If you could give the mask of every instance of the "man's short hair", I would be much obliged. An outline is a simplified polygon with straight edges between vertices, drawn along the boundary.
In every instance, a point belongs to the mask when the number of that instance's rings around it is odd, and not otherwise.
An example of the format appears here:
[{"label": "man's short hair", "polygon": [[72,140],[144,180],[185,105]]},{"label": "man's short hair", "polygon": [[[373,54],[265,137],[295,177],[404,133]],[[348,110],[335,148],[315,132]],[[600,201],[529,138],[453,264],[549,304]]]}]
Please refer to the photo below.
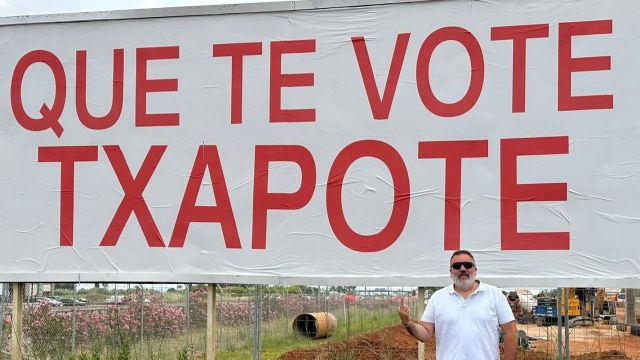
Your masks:
[{"label": "man's short hair", "polygon": [[470,256],[475,264],[475,259],[473,255],[472,255],[470,251],[462,249],[458,250],[457,250],[451,255],[450,260],[454,257],[458,255],[464,254]]}]

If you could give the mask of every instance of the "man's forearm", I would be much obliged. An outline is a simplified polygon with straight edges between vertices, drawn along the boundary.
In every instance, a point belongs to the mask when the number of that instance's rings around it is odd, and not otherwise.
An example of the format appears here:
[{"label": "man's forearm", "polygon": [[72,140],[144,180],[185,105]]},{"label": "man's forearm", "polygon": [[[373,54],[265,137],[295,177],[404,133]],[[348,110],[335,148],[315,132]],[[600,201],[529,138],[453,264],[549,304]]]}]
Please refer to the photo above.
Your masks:
[{"label": "man's forearm", "polygon": [[425,327],[420,324],[411,321],[407,324],[403,324],[403,325],[412,336],[418,340],[422,342],[426,342],[431,336],[432,335]]},{"label": "man's forearm", "polygon": [[507,332],[509,333],[505,333],[504,343],[503,348],[504,346],[504,360],[515,360],[516,356],[517,343],[516,342],[516,333],[514,332]]}]

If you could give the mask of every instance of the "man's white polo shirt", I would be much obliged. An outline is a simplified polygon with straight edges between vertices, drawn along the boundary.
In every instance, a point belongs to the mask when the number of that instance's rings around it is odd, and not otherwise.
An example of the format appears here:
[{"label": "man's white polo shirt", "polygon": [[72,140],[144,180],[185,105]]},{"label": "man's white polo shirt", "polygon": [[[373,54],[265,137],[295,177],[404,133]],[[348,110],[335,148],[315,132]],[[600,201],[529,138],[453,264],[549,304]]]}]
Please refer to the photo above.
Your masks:
[{"label": "man's white polo shirt", "polygon": [[499,325],[507,323],[514,320],[514,316],[506,298],[499,289],[494,286],[480,283],[477,289],[466,299],[456,292],[451,285],[437,291],[431,296],[421,320],[435,325],[436,348],[436,359],[441,360],[499,360]]}]

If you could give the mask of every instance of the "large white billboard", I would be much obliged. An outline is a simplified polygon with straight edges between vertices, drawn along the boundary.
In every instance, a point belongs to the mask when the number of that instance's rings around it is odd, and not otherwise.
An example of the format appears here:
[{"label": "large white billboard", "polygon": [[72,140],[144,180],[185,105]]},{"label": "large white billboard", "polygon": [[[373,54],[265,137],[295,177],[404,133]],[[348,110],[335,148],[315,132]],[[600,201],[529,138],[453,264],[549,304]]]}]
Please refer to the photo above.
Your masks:
[{"label": "large white billboard", "polygon": [[501,286],[581,286],[640,287],[640,96],[640,29],[637,25],[640,3],[632,0],[450,1],[380,3],[344,2],[305,2],[71,15],[6,19],[0,30],[0,281],[47,281],[234,282],[276,284],[439,285],[448,283],[448,261],[453,250],[463,248],[475,252],[479,277]]}]

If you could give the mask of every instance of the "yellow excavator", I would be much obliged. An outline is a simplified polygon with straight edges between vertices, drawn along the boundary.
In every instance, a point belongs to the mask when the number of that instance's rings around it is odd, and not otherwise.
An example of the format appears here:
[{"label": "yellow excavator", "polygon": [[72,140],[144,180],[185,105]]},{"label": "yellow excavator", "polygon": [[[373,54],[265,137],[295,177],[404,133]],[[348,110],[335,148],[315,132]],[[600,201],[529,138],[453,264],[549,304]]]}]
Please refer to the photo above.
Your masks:
[{"label": "yellow excavator", "polygon": [[[603,288],[568,288],[570,303],[570,317],[571,315],[571,298],[577,300],[577,307],[580,319],[592,319],[591,323],[595,320],[599,320],[611,324],[617,324],[616,311],[616,303],[606,298],[606,290]],[[583,321],[584,323],[588,325],[588,321]],[[579,320],[577,318],[574,322]]]},{"label": "yellow excavator", "polygon": [[616,302],[612,300],[607,298],[606,294],[606,290],[603,288],[599,288],[596,293],[593,312],[594,318],[598,318],[610,324],[617,324],[616,309]]}]

